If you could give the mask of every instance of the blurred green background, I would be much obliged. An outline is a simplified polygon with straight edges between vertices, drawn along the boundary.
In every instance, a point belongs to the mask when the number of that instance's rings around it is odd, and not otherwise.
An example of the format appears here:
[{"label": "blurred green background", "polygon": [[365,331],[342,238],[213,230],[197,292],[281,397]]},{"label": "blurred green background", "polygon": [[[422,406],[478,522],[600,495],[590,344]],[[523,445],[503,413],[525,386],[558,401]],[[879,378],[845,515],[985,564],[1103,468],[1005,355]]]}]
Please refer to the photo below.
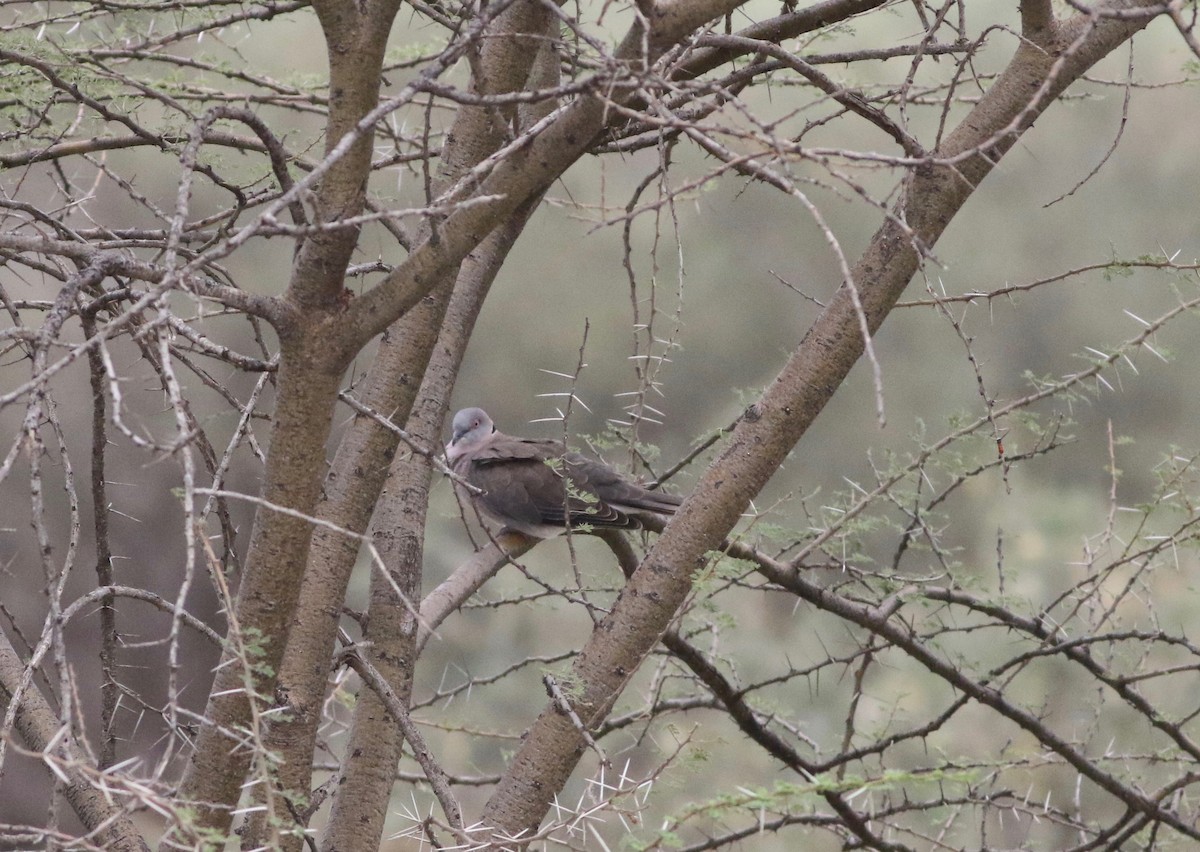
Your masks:
[{"label": "blurred green background", "polygon": [[[1185,264],[1200,256],[1200,92],[1194,82],[1163,86],[1196,73],[1195,60],[1165,21],[1134,39],[1134,88],[1123,123],[1127,49],[1110,56],[1023,137],[954,221],[905,298],[995,290],[1093,264],[1165,255]],[[657,332],[678,342],[660,372],[662,425],[644,424],[638,437],[660,448],[660,471],[706,435],[728,424],[778,371],[819,310],[809,298],[827,299],[841,279],[836,259],[815,221],[792,199],[730,174],[636,218],[631,232],[639,300],[655,288]],[[561,437],[555,416],[575,371],[587,328],[582,370],[568,432],[598,436],[636,389],[631,300],[618,219],[634,188],[659,164],[654,150],[584,159],[554,186],[493,287],[468,352],[452,407],[484,406],[506,433]],[[1086,399],[1046,401],[1035,409],[1045,420],[1068,416],[1069,444],[1010,473],[1007,487],[995,470],[971,482],[947,511],[946,543],[957,550],[956,580],[991,583],[1001,539],[1009,592],[1038,601],[1075,582],[1085,541],[1103,530],[1109,509],[1109,427],[1117,438],[1117,503],[1129,507],[1153,498],[1156,468],[1173,447],[1196,448],[1200,401],[1197,316],[1172,321],[1153,342],[1166,361],[1142,351]],[[931,306],[895,310],[876,339],[888,424],[879,426],[869,366],[861,362],[757,502],[775,526],[802,530],[808,522],[799,503],[819,508],[856,484],[873,487],[872,464],[950,432],[952,419],[984,414],[975,374],[955,328]],[[980,366],[987,394],[1002,403],[1030,392],[1029,376],[1062,377],[1142,331],[1131,313],[1150,321],[1198,292],[1196,276],[1137,270],[1117,276],[1098,270],[1010,298],[950,306]],[[449,768],[469,774],[497,772],[545,701],[540,677],[585,642],[592,624],[581,608],[545,599],[518,607],[475,607],[447,621],[421,662],[416,698],[535,656],[547,659],[422,718],[503,734],[486,738],[431,731],[431,744]],[[788,780],[713,713],[696,712],[656,727],[651,742],[618,733],[605,747],[636,778],[686,739],[685,755],[656,781],[645,831],[700,797]],[[123,468],[113,532],[121,581],[172,594],[182,559],[176,465],[148,459],[118,438],[114,466]],[[802,667],[856,646],[843,625],[780,596],[739,590],[723,605],[736,624],[721,634],[721,652],[748,681],[791,663]],[[36,636],[45,610],[22,470],[0,490],[0,599],[21,628]],[[304,14],[250,29],[206,50],[235,52],[248,65],[285,79],[325,73],[315,23]],[[837,749],[851,677],[829,670],[816,686],[787,685],[764,696],[822,748]],[[946,687],[885,659],[860,710],[863,720],[920,719],[947,701]],[[472,552],[447,483],[437,486],[426,544],[427,590]],[[881,221],[877,209],[814,185],[810,195],[852,263]],[[1153,590],[1163,628],[1183,631],[1200,616],[1193,553],[1180,553],[1178,574],[1160,576]],[[277,293],[285,283],[291,245],[277,240],[250,246],[226,262],[237,281],[248,288]],[[994,759],[1004,748],[1037,750],[980,713],[981,729],[962,723],[933,745],[945,754]],[[88,439],[86,371],[77,367],[55,385],[70,445],[83,459]],[[896,11],[812,47],[822,51],[893,43],[917,31]],[[162,203],[173,197],[178,173],[167,158],[143,163],[137,153],[113,152],[109,164],[137,172],[139,190]],[[36,821],[45,793],[13,772],[0,786],[3,819]],[[887,140],[850,120],[837,121],[805,143],[890,152]],[[1088,711],[1053,674],[1021,684],[1032,701],[1069,717]],[[171,423],[152,382],[126,389],[140,424],[166,432]],[[558,582],[569,569],[567,544],[553,540],[521,560],[533,574]],[[583,575],[600,585],[616,585],[617,569],[598,542],[576,540]],[[866,69],[829,69],[846,83],[868,87],[902,78],[908,59]],[[420,179],[398,171],[380,175],[372,190],[405,206],[419,198]],[[90,209],[93,217],[132,224],[143,216],[106,184]],[[716,166],[714,161],[680,145],[668,183],[682,187]],[[390,829],[401,832],[432,797],[399,784]],[[787,112],[805,94],[777,85],[748,99],[765,114]],[[897,176],[876,166],[844,168],[880,199],[888,198]],[[214,405],[204,418],[219,445],[236,419],[193,380],[188,388]],[[492,601],[537,588],[507,568],[482,594]],[[355,262],[399,259],[395,246],[369,228]],[[260,468],[244,450],[227,486],[254,492]],[[54,288],[0,271],[10,296],[47,298]],[[1013,48],[1014,37],[997,34],[976,69],[998,68]],[[68,638],[84,657],[95,646],[96,622],[73,623]],[[196,647],[192,698],[200,707],[211,649]],[[1017,9],[990,2],[971,11],[1014,26]],[[1032,437],[1015,419],[1005,443],[1010,455],[1029,448]],[[212,593],[200,585],[192,597],[195,610],[217,625]],[[795,849],[795,838],[766,836],[747,842],[747,849]],[[159,646],[125,656],[152,672],[166,652]],[[163,636],[166,619],[138,616],[137,637]],[[28,377],[26,364],[0,364],[5,390]],[[363,562],[348,605],[365,607],[368,570]],[[618,708],[640,704],[654,660]],[[884,562],[895,542],[882,535],[864,546]],[[395,49],[429,37],[399,23]],[[15,435],[22,411],[0,411],[0,430]],[[614,847],[627,830],[611,820],[597,829]],[[993,650],[984,640],[964,642],[961,652],[985,657]],[[825,182],[830,178],[809,164],[794,164],[795,173]],[[912,119],[922,135],[938,117],[933,109]],[[228,321],[228,340],[246,346],[244,326]],[[1027,826],[1014,822],[1003,842],[1017,847]],[[994,458],[995,446],[977,441],[978,464]],[[80,569],[71,588],[82,594],[94,578]],[[243,397],[253,379],[224,376]],[[295,147],[312,128],[300,126],[287,139]],[[396,90],[408,72],[396,71],[384,91]],[[96,672],[80,664],[85,695]],[[469,812],[486,796],[463,791]],[[685,492],[695,471],[685,471],[674,484]],[[1075,776],[1063,770],[1060,790],[1072,790]],[[913,574],[939,572],[937,565],[913,566]],[[1138,736],[1113,722],[1113,737]],[[1069,194],[1104,159],[1100,173]],[[234,509],[248,533],[250,512]],[[65,505],[52,506],[61,529]],[[563,801],[588,788],[582,779]]]}]

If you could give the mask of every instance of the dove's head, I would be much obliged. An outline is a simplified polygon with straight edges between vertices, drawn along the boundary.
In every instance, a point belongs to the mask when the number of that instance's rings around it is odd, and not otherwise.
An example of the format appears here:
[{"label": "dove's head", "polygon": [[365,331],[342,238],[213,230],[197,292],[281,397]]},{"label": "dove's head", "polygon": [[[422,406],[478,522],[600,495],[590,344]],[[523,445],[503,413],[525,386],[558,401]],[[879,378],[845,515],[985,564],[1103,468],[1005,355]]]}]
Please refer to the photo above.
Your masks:
[{"label": "dove's head", "polygon": [[492,420],[485,411],[480,408],[474,407],[461,410],[453,417],[451,441],[446,448],[447,455],[452,463],[464,454],[477,447],[495,431]]}]

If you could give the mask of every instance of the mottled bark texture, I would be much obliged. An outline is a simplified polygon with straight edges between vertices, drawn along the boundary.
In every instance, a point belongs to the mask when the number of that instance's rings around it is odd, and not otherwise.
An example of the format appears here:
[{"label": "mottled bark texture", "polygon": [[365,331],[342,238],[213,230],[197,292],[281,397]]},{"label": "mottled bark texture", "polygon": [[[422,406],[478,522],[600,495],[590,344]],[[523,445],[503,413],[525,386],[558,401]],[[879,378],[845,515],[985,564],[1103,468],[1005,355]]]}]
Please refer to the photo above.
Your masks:
[{"label": "mottled bark texture", "polygon": [[[359,551],[358,541],[326,528],[316,531],[276,695],[282,712],[268,724],[265,743],[280,758],[274,785],[292,803],[306,803],[312,780],[311,763],[343,598]],[[438,354],[454,353],[449,366],[435,370],[429,365],[452,291],[460,302],[471,303],[469,329],[491,284],[528,218],[524,213],[508,220],[465,258],[461,267],[444,272],[430,293],[386,333],[368,377],[363,403],[401,425],[408,421],[423,376],[432,371],[446,376],[439,397],[446,400],[469,336],[443,341]],[[398,436],[368,416],[359,415],[340,444],[317,507],[317,516],[355,534],[365,531],[398,447]],[[375,744],[383,743],[395,731],[395,748],[349,749],[350,762],[336,789],[335,811],[355,813],[329,821],[331,848],[375,848],[401,741],[374,695],[367,695],[367,707],[377,709],[381,726],[390,728]],[[521,1],[513,3],[489,28],[477,63],[487,81],[480,94],[506,93],[524,87],[540,45],[547,41],[549,14],[541,4]],[[393,488],[383,494],[389,520],[375,525],[381,557],[411,602],[419,601],[424,490],[414,511],[409,489]],[[434,188],[435,196],[503,143],[505,127],[495,125],[493,110],[469,106],[460,108],[444,150],[442,172]],[[310,809],[300,805],[285,809],[270,807],[258,813],[248,826],[245,842],[252,847],[270,845],[299,850]],[[387,607],[372,606],[370,638],[405,635],[393,621],[405,611],[385,578],[373,576],[372,601],[382,594],[390,601]],[[398,662],[406,655],[383,650],[377,645],[371,660],[402,700],[407,700],[409,686],[398,673]],[[432,427],[409,432],[428,446],[436,446],[441,414]],[[452,314],[452,327],[463,327],[462,308]],[[400,464],[414,464],[412,453],[403,453]]]},{"label": "mottled bark texture", "polygon": [[[427,456],[406,452],[393,463],[373,521],[373,538],[391,579],[372,573],[369,606],[364,635],[367,656],[406,706],[410,698],[420,625],[410,609],[420,598],[424,555],[423,540],[433,467]],[[378,695],[365,687],[360,689],[340,777],[337,783],[332,811],[321,846],[330,850],[374,849],[378,846],[404,739]],[[464,263],[435,355],[430,361],[417,403],[407,423],[409,434],[426,445],[436,446],[459,365],[484,297],[528,217],[519,215],[509,226],[497,230]],[[400,589],[407,601],[398,599],[392,585]]]},{"label": "mottled bark texture", "polygon": [[[429,633],[507,560],[527,550],[534,542],[521,538],[503,542],[507,549],[487,548],[421,602],[419,619],[396,597],[392,581],[412,603],[420,595],[424,560],[424,534],[433,467],[428,458],[412,452],[395,460],[374,520],[374,538],[392,580],[373,574],[365,633],[369,658],[405,705],[410,701],[415,662]],[[322,848],[332,850],[373,849],[379,843],[404,739],[378,695],[364,687],[356,704],[347,750]],[[498,227],[464,262],[445,314],[436,349],[425,368],[424,379],[407,424],[409,433],[427,446],[436,446],[458,372],[482,305],[499,271],[537,204],[537,197],[524,205],[511,220]],[[558,79],[558,56],[550,37],[554,24],[541,4],[518,3],[496,22],[505,36],[491,40],[482,53],[480,67],[489,70],[486,91],[498,93],[523,84],[529,90],[552,86]],[[443,180],[453,179],[500,144],[503,138],[489,111],[465,106],[457,114],[442,173]],[[553,110],[554,100],[525,106],[508,123],[517,128],[527,127]]]},{"label": "mottled bark texture", "polygon": [[[358,237],[357,228],[334,228],[306,237],[296,258],[283,301],[292,307],[289,321],[276,328],[281,340],[278,392],[262,497],[269,505],[259,508],[230,626],[230,637],[180,790],[181,798],[193,807],[189,824],[179,823],[164,837],[164,845],[226,835],[255,748],[262,744],[250,700],[263,701],[273,690],[295,611],[312,531],[311,522],[270,508],[275,505],[307,516],[313,512],[324,470],[326,441],[342,374],[360,344],[342,319],[344,274]],[[397,0],[370,0],[361,4],[315,3],[326,36],[330,66],[329,149],[377,103],[382,59]],[[317,223],[335,222],[362,211],[372,138],[365,134],[327,171],[313,197]]]}]

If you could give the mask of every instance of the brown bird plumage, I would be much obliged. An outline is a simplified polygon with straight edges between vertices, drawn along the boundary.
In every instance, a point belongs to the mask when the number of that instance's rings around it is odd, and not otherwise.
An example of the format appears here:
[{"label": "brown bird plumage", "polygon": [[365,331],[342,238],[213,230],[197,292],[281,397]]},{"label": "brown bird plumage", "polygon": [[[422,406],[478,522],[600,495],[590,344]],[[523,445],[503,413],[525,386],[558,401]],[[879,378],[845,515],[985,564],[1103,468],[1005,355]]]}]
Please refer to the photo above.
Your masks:
[{"label": "brown bird plumage", "polygon": [[672,515],[683,500],[677,496],[648,490],[626,479],[605,464],[566,450],[562,442],[511,437],[495,430],[491,418],[480,408],[467,408],[454,416],[451,440],[445,450],[454,472],[483,493],[471,496],[484,514],[511,530],[542,539],[561,534],[568,527],[640,529],[645,515]]}]

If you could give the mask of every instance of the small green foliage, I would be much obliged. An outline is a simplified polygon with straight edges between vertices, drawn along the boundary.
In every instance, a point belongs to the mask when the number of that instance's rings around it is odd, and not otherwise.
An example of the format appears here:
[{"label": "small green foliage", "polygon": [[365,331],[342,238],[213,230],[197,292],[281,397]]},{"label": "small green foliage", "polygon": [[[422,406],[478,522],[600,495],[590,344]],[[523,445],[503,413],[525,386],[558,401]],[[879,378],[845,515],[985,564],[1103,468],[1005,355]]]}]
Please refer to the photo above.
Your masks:
[{"label": "small green foliage", "polygon": [[712,606],[705,603],[731,579],[742,576],[747,573],[746,563],[717,551],[707,551],[702,563],[692,572],[691,584],[700,597],[701,605]]},{"label": "small green foliage", "polygon": [[246,627],[241,631],[240,635],[242,646],[246,654],[250,656],[262,656],[265,652],[265,646],[269,640],[264,635],[261,630],[255,627]]},{"label": "small green foliage", "polygon": [[200,818],[195,809],[181,804],[174,811],[177,821],[176,832],[190,839],[190,847],[198,852],[218,852],[228,846],[229,838],[225,833],[211,828],[200,827],[196,824]]},{"label": "small green foliage", "polygon": [[1115,260],[1104,268],[1103,278],[1107,283],[1115,280],[1131,278],[1134,274],[1135,267],[1129,262]]},{"label": "small green foliage", "polygon": [[574,701],[582,697],[582,685],[574,675],[568,663],[562,670],[556,672],[548,668],[543,669],[543,673],[552,677],[559,691],[569,700]]},{"label": "small green foliage", "polygon": [[251,670],[257,677],[267,679],[273,678],[275,674],[274,668],[261,661],[266,654],[267,647],[271,641],[270,637],[265,636],[259,628],[247,627],[242,629],[240,636],[240,648],[248,662]]},{"label": "small green foliage", "polygon": [[567,495],[571,500],[580,502],[589,506],[588,512],[593,511],[592,504],[599,504],[599,498],[592,493],[580,490],[574,483],[568,480],[566,484],[566,489]]}]

